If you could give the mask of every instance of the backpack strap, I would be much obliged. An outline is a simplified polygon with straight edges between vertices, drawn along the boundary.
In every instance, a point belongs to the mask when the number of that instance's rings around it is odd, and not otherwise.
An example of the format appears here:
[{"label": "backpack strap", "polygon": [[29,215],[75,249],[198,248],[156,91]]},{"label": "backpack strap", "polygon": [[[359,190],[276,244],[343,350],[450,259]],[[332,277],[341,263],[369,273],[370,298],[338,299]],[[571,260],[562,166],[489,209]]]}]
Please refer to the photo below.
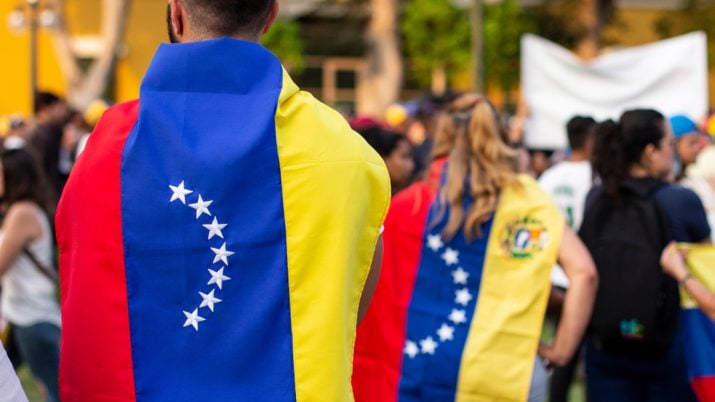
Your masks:
[{"label": "backpack strap", "polygon": [[55,272],[52,271],[41,263],[31,251],[26,247],[22,251],[25,256],[28,257],[33,264],[43,275],[49,279],[54,283],[59,283],[58,278]]}]

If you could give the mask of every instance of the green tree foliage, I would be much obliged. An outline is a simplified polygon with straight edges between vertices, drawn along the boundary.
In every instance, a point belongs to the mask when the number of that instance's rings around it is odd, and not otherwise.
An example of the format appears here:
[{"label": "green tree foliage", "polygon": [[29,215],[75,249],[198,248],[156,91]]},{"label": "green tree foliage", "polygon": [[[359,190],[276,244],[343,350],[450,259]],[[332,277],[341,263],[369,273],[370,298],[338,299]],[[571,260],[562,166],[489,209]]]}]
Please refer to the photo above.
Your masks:
[{"label": "green tree foliage", "polygon": [[518,84],[520,73],[520,37],[527,32],[535,32],[535,22],[526,15],[517,0],[504,0],[499,4],[495,4],[485,7],[484,33],[485,75],[488,84],[498,85],[501,90],[507,93]]},{"label": "green tree foliage", "polygon": [[404,48],[407,54],[412,72],[419,83],[427,86],[431,81],[433,69],[444,68],[448,74],[464,71],[469,68],[471,55],[470,34],[470,25],[468,13],[455,7],[449,0],[410,0],[405,3],[401,23],[401,31],[403,36]]},{"label": "green tree foliage", "polygon": [[303,71],[305,64],[304,55],[304,45],[300,35],[300,27],[298,23],[294,21],[289,21],[277,20],[269,32],[263,37],[262,41],[263,45],[279,57],[286,68],[292,73],[299,74]]}]

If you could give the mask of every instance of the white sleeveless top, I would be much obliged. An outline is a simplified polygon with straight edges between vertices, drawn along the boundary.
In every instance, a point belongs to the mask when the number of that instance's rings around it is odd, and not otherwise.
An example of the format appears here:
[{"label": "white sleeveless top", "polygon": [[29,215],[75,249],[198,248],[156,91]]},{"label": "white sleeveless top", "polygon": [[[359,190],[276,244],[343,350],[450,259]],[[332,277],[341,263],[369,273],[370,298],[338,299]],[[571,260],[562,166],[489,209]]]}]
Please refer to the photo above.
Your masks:
[{"label": "white sleeveless top", "polygon": [[[55,283],[44,275],[22,251],[3,277],[0,304],[3,318],[16,325],[27,326],[43,322],[47,322],[60,326],[60,308],[57,300]],[[51,229],[47,218],[40,208],[36,207],[36,213],[42,229],[42,237],[26,246],[44,267],[54,271],[53,260],[53,246]],[[2,241],[2,234],[0,234],[0,241]]]}]

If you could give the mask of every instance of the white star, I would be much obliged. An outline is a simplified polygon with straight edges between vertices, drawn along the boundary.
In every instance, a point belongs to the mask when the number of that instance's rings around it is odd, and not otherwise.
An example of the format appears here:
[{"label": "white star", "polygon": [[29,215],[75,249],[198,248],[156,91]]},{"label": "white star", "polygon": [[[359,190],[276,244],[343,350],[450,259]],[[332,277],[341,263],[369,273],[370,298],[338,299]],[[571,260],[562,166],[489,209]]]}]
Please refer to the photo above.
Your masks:
[{"label": "white star", "polygon": [[231,256],[232,255],[236,253],[229,251],[226,250],[226,243],[224,242],[222,246],[218,249],[212,247],[211,250],[216,254],[214,258],[213,263],[217,263],[218,261],[222,261],[224,265],[228,265],[228,261],[227,257]]},{"label": "white star", "polygon": [[171,197],[170,202],[172,202],[178,199],[184,204],[186,204],[185,196],[194,192],[191,190],[185,189],[184,184],[184,180],[177,186],[168,185],[173,193]]},{"label": "white star", "polygon": [[212,289],[208,294],[202,293],[204,292],[199,292],[199,293],[203,300],[199,308],[202,308],[208,306],[213,313],[214,309],[214,304],[216,304],[222,301],[222,300],[214,297],[214,295],[215,289]]},{"label": "white star", "polygon": [[441,327],[438,329],[437,333],[439,337],[442,342],[446,341],[451,340],[453,339],[454,327],[452,327],[448,325],[443,323]]},{"label": "white star", "polygon": [[459,261],[458,259],[459,253],[458,251],[450,248],[447,248],[445,252],[441,256],[442,258],[448,266],[457,264]]},{"label": "white star", "polygon": [[220,290],[221,288],[222,290],[222,285],[223,281],[227,281],[231,279],[230,277],[226,276],[223,274],[224,270],[225,267],[223,267],[217,271],[212,271],[214,270],[208,269],[208,270],[211,276],[211,278],[207,284],[208,285],[216,284]]},{"label": "white star", "polygon": [[198,316],[198,309],[195,309],[192,313],[186,312],[188,311],[183,311],[184,316],[185,314],[186,320],[183,326],[184,327],[193,326],[193,327],[197,332],[198,330],[199,322],[205,321],[205,318]]},{"label": "white star", "polygon": [[455,293],[455,302],[464,306],[466,306],[473,297],[467,288],[462,288],[464,289],[457,290]]},{"label": "white star", "polygon": [[412,341],[408,340],[407,339],[404,349],[404,353],[407,354],[412,360],[418,353],[419,355],[419,349],[416,343]]},{"label": "white star", "polygon": [[427,354],[433,355],[438,345],[433,339],[432,337],[428,337],[420,341],[421,352]]},{"label": "white star", "polygon": [[212,216],[208,208],[213,202],[214,201],[205,201],[203,200],[201,195],[199,195],[197,203],[189,204],[189,208],[190,207],[196,210],[196,219],[198,219],[202,214],[206,214],[210,216]]},{"label": "white star", "polygon": [[208,240],[209,238],[209,240],[215,236],[219,236],[220,238],[224,238],[222,231],[227,225],[228,224],[221,224],[218,222],[216,217],[214,217],[213,221],[211,224],[207,224],[201,225],[208,230],[209,230]]},{"label": "white star", "polygon": [[466,322],[466,314],[464,310],[458,309],[453,309],[449,316],[448,317],[449,320],[456,324],[461,324]]},{"label": "white star", "polygon": [[440,235],[428,235],[427,237],[428,249],[429,247],[432,251],[437,252],[444,245]]},{"label": "white star", "polygon": [[452,273],[454,284],[457,284],[466,285],[469,275],[470,274],[465,271],[464,271],[462,267],[460,267],[456,270],[451,272]]}]

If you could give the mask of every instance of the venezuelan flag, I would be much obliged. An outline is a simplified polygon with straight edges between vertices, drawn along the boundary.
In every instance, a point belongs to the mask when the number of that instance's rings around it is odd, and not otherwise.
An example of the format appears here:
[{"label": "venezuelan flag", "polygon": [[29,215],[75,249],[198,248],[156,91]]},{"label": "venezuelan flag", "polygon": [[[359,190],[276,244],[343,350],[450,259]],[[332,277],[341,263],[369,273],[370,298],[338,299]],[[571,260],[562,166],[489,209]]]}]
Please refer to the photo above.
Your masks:
[{"label": "venezuelan flag", "polygon": [[360,297],[390,197],[389,179],[382,160],[336,113],[296,87],[273,54],[256,44],[224,38],[210,41],[160,47],[143,82],[139,101],[119,105],[106,112],[73,172],[59,206],[57,224],[61,258],[61,285],[63,320],[60,385],[63,401],[352,401],[350,382],[355,325]]},{"label": "venezuelan flag", "polygon": [[[681,290],[681,324],[687,362],[692,386],[700,400],[704,402],[715,401],[715,323],[698,308],[696,303],[685,290]],[[687,262],[690,273],[708,288],[715,291],[715,246],[691,245],[681,245],[688,251]]]},{"label": "venezuelan flag", "polygon": [[369,311],[358,329],[353,377],[356,401],[523,401],[527,398],[550,286],[550,271],[556,258],[564,226],[563,217],[531,178],[519,177],[519,183],[502,191],[495,216],[482,225],[483,237],[468,244],[461,232],[448,240],[440,235],[446,223],[440,217],[436,187],[421,183],[408,188],[393,199],[385,224],[384,241],[385,250],[381,277]]}]

